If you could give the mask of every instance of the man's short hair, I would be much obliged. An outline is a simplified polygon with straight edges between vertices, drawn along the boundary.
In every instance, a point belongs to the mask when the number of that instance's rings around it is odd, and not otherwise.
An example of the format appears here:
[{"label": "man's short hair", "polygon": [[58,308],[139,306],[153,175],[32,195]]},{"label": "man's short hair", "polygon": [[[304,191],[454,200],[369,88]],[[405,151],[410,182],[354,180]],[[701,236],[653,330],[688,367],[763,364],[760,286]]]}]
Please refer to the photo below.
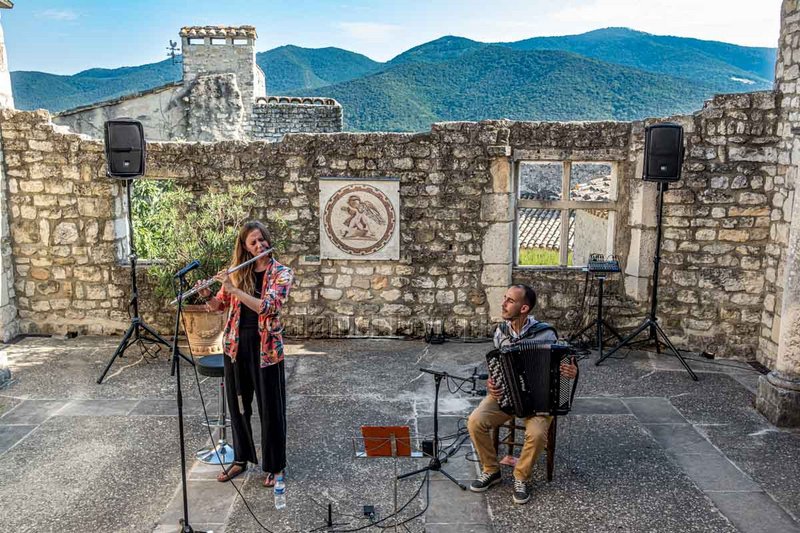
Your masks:
[{"label": "man's short hair", "polygon": [[516,284],[511,286],[514,288],[518,288],[523,290],[525,303],[529,305],[531,311],[535,306],[537,301],[537,297],[535,292],[533,288],[528,285],[524,284]]}]

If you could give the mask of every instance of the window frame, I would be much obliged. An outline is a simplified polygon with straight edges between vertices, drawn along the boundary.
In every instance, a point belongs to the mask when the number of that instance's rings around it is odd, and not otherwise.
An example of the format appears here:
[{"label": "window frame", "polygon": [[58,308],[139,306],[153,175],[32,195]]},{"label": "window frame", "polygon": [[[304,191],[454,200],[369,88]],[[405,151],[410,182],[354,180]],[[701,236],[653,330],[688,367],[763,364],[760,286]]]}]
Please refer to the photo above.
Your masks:
[{"label": "window frame", "polygon": [[[616,157],[599,158],[595,157],[581,157],[576,153],[575,157],[545,158],[531,157],[525,154],[512,158],[514,212],[513,253],[513,267],[520,269],[543,270],[583,270],[587,265],[568,265],[569,249],[569,219],[570,211],[587,210],[608,210],[608,226],[606,238],[605,255],[614,254],[614,245],[617,228],[617,215],[620,209],[619,192],[620,160]],[[559,265],[519,265],[520,251],[520,209],[558,209],[560,213]],[[569,199],[572,164],[611,164],[611,200],[599,202]],[[523,164],[562,164],[561,198],[557,200],[536,200],[519,198],[521,170]]]}]

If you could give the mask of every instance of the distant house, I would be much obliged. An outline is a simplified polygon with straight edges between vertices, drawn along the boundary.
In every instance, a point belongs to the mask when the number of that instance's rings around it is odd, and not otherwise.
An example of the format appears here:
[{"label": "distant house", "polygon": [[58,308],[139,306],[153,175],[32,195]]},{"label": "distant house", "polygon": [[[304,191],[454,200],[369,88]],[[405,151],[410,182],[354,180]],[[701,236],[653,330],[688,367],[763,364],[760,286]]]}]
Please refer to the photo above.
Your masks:
[{"label": "distant house", "polygon": [[121,117],[135,118],[143,123],[147,140],[192,140],[207,141],[230,140],[279,140],[287,133],[326,133],[342,131],[342,109],[339,103],[329,98],[292,98],[276,96],[268,97],[266,93],[266,76],[257,64],[255,52],[256,31],[253,26],[191,26],[180,29],[182,44],[182,80],[141,92],[60,112],[53,116],[54,123],[68,126],[72,131],[102,138],[104,121]]}]

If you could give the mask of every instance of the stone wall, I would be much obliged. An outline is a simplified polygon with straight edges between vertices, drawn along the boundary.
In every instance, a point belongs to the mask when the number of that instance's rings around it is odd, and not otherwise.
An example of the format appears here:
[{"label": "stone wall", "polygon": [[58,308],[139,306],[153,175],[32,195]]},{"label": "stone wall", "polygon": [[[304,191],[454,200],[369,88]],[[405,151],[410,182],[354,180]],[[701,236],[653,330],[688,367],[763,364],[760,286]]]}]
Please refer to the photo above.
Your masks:
[{"label": "stone wall", "polygon": [[[435,124],[430,132],[415,134],[287,134],[281,142],[149,143],[148,178],[175,180],[198,193],[223,189],[234,183],[249,182],[263,200],[252,215],[272,222],[278,217],[288,222],[286,253],[280,258],[296,269],[298,281],[286,317],[290,333],[309,335],[419,333],[430,319],[445,319],[448,331],[477,335],[486,333],[498,314],[502,293],[510,280],[530,282],[541,294],[537,316],[553,322],[564,334],[574,329],[582,297],[584,274],[577,269],[511,269],[511,248],[514,223],[514,170],[518,161],[613,161],[617,175],[617,209],[609,216],[615,227],[614,246],[628,275],[609,281],[607,301],[609,319],[621,327],[630,326],[643,317],[649,298],[648,281],[652,271],[652,248],[646,244],[654,226],[655,185],[639,180],[644,123],[536,123],[489,121]],[[764,258],[770,242],[767,182],[774,172],[776,107],[772,93],[719,97],[692,117],[677,117],[686,127],[688,152],[683,179],[666,193],[659,317],[672,337],[683,346],[698,350],[712,347],[724,356],[752,357],[756,351],[761,310],[766,296]],[[54,130],[45,113],[4,111],[0,119],[8,179],[8,198],[17,302],[22,332],[120,333],[127,324],[126,302],[129,296],[129,271],[121,265],[126,235],[122,187],[105,177],[102,143]],[[319,261],[319,178],[329,176],[392,176],[400,178],[401,261]],[[149,299],[145,283],[141,290],[146,320],[170,331],[170,309]]]},{"label": "stone wall", "polygon": [[800,47],[800,15],[796,1],[784,1],[782,8],[782,28],[776,65],[776,95],[779,112],[776,130],[777,141],[776,146],[778,152],[775,175],[765,183],[765,192],[768,196],[768,206],[770,210],[770,242],[767,246],[764,266],[766,274],[765,285],[766,293],[760,338],[760,352],[770,368],[777,357],[781,326],[784,284],[786,275],[786,260],[797,170],[792,156],[800,147],[796,134],[791,130],[800,124],[800,69],[796,50]]},{"label": "stone wall", "polygon": [[[15,337],[19,333],[17,316],[16,297],[14,286],[14,277],[12,249],[8,221],[8,214],[6,208],[8,204],[7,197],[8,187],[5,166],[0,164],[0,341],[6,342]],[[0,138],[0,157],[2,157],[2,142]]]},{"label": "stone wall", "polygon": [[664,197],[663,267],[659,309],[663,312],[665,326],[672,331],[682,331],[685,344],[695,349],[741,357],[751,357],[757,354],[765,296],[765,281],[776,275],[768,263],[768,247],[775,242],[770,233],[770,194],[776,170],[776,100],[772,91],[748,94],[718,96],[692,117],[692,124],[686,130],[686,155],[682,179],[670,186]]},{"label": "stone wall", "polygon": [[272,141],[278,141],[287,133],[315,132],[320,133],[335,133],[343,130],[343,118],[341,105],[333,99],[325,98],[308,98],[270,97],[259,99],[253,108],[252,123],[250,127],[250,138]]}]

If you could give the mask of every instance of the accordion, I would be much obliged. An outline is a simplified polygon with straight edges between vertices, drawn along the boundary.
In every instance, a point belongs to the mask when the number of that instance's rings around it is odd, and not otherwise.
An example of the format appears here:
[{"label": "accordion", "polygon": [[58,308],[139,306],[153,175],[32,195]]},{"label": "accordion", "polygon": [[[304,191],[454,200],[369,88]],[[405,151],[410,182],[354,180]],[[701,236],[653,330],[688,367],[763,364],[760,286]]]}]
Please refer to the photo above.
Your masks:
[{"label": "accordion", "polygon": [[522,341],[512,345],[493,350],[486,355],[489,376],[503,391],[498,403],[503,411],[521,418],[537,415],[563,415],[569,412],[577,380],[572,380],[561,376],[560,369],[561,363],[570,361],[575,352],[571,345],[528,341]]}]

